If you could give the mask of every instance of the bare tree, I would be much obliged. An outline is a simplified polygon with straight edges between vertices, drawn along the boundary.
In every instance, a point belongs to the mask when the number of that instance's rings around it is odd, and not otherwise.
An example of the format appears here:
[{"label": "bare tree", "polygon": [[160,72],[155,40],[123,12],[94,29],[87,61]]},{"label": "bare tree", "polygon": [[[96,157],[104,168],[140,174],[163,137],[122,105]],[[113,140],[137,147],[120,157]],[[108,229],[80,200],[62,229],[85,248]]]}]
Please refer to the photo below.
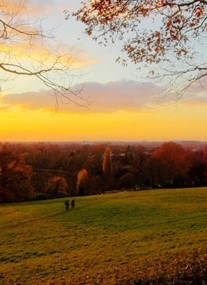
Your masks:
[{"label": "bare tree", "polygon": [[41,19],[37,19],[32,22],[28,12],[29,2],[25,1],[8,1],[2,0],[0,4],[0,81],[3,82],[11,79],[13,80],[16,76],[33,77],[37,78],[47,89],[52,90],[58,103],[59,98],[66,100],[66,102],[73,102],[82,105],[87,105],[87,100],[82,96],[80,88],[75,90],[71,87],[75,75],[71,67],[73,62],[72,58],[69,54],[71,51],[64,53],[60,51],[53,35],[53,30],[48,31],[44,31],[41,24],[42,23]]},{"label": "bare tree", "polygon": [[171,86],[181,86],[180,91],[193,83],[201,81],[207,76],[206,49],[207,25],[207,1],[201,0],[120,0],[84,0],[80,9],[72,15],[87,26],[85,32],[89,35],[101,45],[106,45],[110,43],[120,43],[123,54],[116,60],[126,66],[129,60],[134,63],[137,67],[142,69],[146,66],[150,68],[149,77],[159,77],[163,74],[165,78],[169,77]]}]

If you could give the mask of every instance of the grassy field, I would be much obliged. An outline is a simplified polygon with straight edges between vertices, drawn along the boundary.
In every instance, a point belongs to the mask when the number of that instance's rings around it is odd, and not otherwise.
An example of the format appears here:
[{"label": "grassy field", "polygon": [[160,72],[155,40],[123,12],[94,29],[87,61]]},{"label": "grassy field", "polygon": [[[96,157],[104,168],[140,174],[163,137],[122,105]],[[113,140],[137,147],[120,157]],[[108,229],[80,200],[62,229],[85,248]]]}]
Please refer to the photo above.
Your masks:
[{"label": "grassy field", "polygon": [[49,284],[139,284],[132,280],[148,278],[164,274],[174,274],[185,268],[188,263],[193,261],[194,255],[204,255],[207,251],[207,188],[158,190],[135,192],[128,192],[76,198],[76,208],[66,212],[64,206],[64,199],[13,204],[0,205],[0,285]]}]

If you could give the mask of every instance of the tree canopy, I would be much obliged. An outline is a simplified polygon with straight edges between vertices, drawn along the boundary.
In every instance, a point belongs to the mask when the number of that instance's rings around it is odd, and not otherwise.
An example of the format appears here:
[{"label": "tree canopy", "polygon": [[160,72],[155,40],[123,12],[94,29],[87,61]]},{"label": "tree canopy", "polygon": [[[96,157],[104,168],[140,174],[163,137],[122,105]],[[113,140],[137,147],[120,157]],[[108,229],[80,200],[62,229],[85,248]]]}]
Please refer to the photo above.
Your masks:
[{"label": "tree canopy", "polygon": [[[181,78],[185,80],[185,87],[196,81],[200,80],[207,75],[207,66],[204,55],[207,32],[207,1],[201,0],[141,0],[137,1],[133,0],[85,0],[78,11],[73,14],[77,19],[86,25],[86,33],[91,36],[101,44],[106,45],[110,43],[121,43],[121,49],[126,56],[120,56],[116,60],[126,65],[129,60],[136,64],[138,68],[144,65],[150,66],[150,74],[154,76],[163,74],[166,76],[174,76],[178,82]],[[162,63],[162,69],[157,70],[155,65]]]}]

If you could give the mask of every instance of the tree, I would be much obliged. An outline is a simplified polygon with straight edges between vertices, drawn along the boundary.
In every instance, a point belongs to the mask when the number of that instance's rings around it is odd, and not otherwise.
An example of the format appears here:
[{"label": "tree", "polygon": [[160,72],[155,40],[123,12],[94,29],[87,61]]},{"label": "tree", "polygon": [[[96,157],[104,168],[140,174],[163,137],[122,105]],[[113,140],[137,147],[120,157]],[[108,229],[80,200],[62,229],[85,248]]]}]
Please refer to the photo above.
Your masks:
[{"label": "tree", "polygon": [[206,172],[206,155],[205,150],[206,152],[205,147],[204,150],[200,149],[192,151],[189,152],[190,167],[188,173],[189,181],[189,185],[194,186],[205,186],[207,181]]},{"label": "tree", "polygon": [[35,196],[34,190],[31,184],[31,179],[33,174],[32,167],[25,163],[23,155],[15,155],[9,151],[3,149],[0,153],[0,202],[12,202],[29,200],[34,198]]},{"label": "tree", "polygon": [[[82,2],[81,8],[73,14],[77,19],[86,25],[85,32],[101,44],[106,45],[110,42],[114,43],[120,41],[122,45],[122,50],[127,56],[127,58],[120,57],[116,59],[126,65],[129,59],[139,67],[143,67],[143,63],[147,66],[151,65],[150,73],[154,74],[154,64],[163,63],[163,69],[165,76],[174,76],[175,81],[185,80],[185,86],[200,80],[207,75],[207,64],[203,54],[205,50],[207,31],[207,1],[203,0],[141,0],[137,1],[133,0],[88,0]],[[156,75],[161,75],[160,70]]]},{"label": "tree", "polygon": [[142,185],[144,183],[146,166],[147,162],[147,160],[149,156],[150,155],[145,147],[141,145],[138,145],[135,150],[134,160],[133,164],[135,168],[136,167],[138,172],[137,175],[136,179],[137,179],[136,183],[139,185]]},{"label": "tree", "polygon": [[87,194],[88,182],[88,173],[86,169],[84,168],[80,170],[77,175],[77,191],[80,196],[83,196]]},{"label": "tree", "polygon": [[1,47],[0,56],[0,78],[1,82],[7,81],[11,79],[13,80],[16,76],[33,77],[37,78],[48,89],[53,91],[56,97],[56,101],[60,97],[66,100],[82,104],[87,102],[80,94],[80,90],[73,90],[71,87],[72,76],[71,69],[72,58],[67,53],[63,53],[54,47],[58,45],[51,31],[43,30],[41,26],[41,20],[35,19],[33,23],[29,15],[29,10],[26,1],[10,1],[2,0],[0,6],[0,43]]},{"label": "tree", "polygon": [[56,198],[62,197],[66,197],[67,196],[69,192],[68,189],[68,185],[65,178],[64,177],[56,176],[52,176],[48,181],[48,183],[46,191],[49,194],[53,197]]},{"label": "tree", "polygon": [[126,173],[120,177],[119,182],[120,187],[123,188],[131,188],[135,186],[135,178],[133,174],[129,172]]},{"label": "tree", "polygon": [[152,163],[156,169],[157,173],[156,175],[157,179],[157,183],[172,185],[175,183],[175,179],[186,174],[190,166],[189,163],[186,151],[185,150],[182,146],[173,142],[167,142],[162,144],[159,148],[152,153],[151,157]]},{"label": "tree", "polygon": [[105,151],[103,155],[103,159],[102,164],[103,173],[104,173],[106,177],[110,177],[112,174],[112,166],[111,155],[111,151],[110,147],[107,146],[105,149]]}]

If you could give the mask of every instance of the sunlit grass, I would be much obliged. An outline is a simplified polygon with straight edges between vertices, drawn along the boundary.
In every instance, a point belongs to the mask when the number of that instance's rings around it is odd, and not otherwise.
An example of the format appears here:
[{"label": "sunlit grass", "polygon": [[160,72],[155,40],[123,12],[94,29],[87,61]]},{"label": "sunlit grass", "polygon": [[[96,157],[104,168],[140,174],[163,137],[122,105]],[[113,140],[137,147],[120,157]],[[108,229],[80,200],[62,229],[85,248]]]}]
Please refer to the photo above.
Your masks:
[{"label": "sunlit grass", "polygon": [[0,284],[110,284],[114,284],[119,280],[124,280],[130,276],[135,277],[146,273],[150,276],[157,273],[160,269],[159,260],[167,266],[178,258],[189,259],[194,251],[206,252],[207,244],[207,188],[185,189],[159,190],[136,192],[129,192],[76,198],[76,209],[66,212],[64,208],[64,199],[5,205],[0,205]]}]

